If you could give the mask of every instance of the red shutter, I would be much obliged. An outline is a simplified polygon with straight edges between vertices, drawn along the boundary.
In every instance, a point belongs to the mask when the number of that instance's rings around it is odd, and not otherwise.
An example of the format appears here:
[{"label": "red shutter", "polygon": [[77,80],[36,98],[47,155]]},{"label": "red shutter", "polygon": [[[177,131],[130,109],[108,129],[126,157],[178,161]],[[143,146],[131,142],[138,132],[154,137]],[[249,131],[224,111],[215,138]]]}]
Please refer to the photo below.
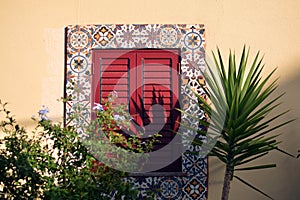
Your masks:
[{"label": "red shutter", "polygon": [[[175,108],[178,107],[179,88],[178,79],[178,52],[167,51],[163,50],[153,50],[150,52],[146,51],[137,53],[137,65],[140,66],[141,74],[142,78],[138,81],[141,81],[143,86],[139,91],[139,96],[141,96],[143,100],[145,111],[144,115],[142,116],[144,121],[150,121],[144,118],[151,116],[152,125],[149,130],[151,133],[151,127],[155,127],[155,123],[161,124],[161,122],[165,122],[165,125],[160,133],[163,137],[159,144],[156,145],[156,150],[163,146],[170,142],[170,141],[174,136],[174,128],[176,128],[175,124],[178,119],[179,115],[174,112],[176,112]],[[156,110],[152,113],[150,111],[150,107],[155,104],[162,105],[164,109],[164,113],[160,110]]]},{"label": "red shutter", "polygon": [[[179,54],[178,50],[102,50],[93,50],[93,61],[92,98],[92,102],[100,103],[102,98],[107,98],[108,94],[114,90],[118,92],[117,103],[123,103],[129,106],[130,115],[132,116],[139,126],[146,127],[146,134],[155,134],[156,125],[160,126],[162,121],[165,124],[160,132],[163,136],[159,143],[154,145],[154,150],[157,150],[166,145],[171,141],[178,127],[177,121],[180,121],[180,113],[175,109],[179,107],[179,80],[178,73]],[[181,157],[171,165],[159,171],[181,171]],[[165,112],[158,111],[150,112],[150,107],[155,104],[159,104],[164,107]]]},{"label": "red shutter", "polygon": [[[155,133],[155,129],[159,129],[162,136],[159,142],[154,145],[154,150],[158,150],[168,144],[173,139],[178,128],[178,123],[180,120],[180,113],[175,109],[179,107],[179,78],[178,74],[179,52],[176,50],[151,50],[153,51],[145,50],[146,51],[141,50],[137,55],[137,64],[139,67],[140,77],[138,81],[144,86],[138,89],[138,96],[142,97],[145,111],[141,117],[144,125],[146,128],[146,133],[151,134]],[[168,166],[157,171],[166,172],[181,172],[182,168],[181,166],[182,160],[180,158]],[[170,157],[172,153],[172,148],[179,148],[178,147],[170,147],[170,151],[160,155],[161,157],[156,160],[163,159],[166,157]],[[151,105],[158,104],[164,107],[164,112],[159,108],[153,112],[150,111]],[[160,125],[163,121],[165,124],[160,131]]]},{"label": "red shutter", "polygon": [[107,50],[93,50],[93,67],[92,90],[92,103],[100,103],[103,98],[107,98],[110,93],[115,90],[118,94],[118,98],[116,99],[116,103],[121,103],[127,106],[129,102],[130,88],[130,76],[135,74],[129,74],[131,68],[136,65],[135,60],[135,55],[131,53],[123,52],[125,51]]}]

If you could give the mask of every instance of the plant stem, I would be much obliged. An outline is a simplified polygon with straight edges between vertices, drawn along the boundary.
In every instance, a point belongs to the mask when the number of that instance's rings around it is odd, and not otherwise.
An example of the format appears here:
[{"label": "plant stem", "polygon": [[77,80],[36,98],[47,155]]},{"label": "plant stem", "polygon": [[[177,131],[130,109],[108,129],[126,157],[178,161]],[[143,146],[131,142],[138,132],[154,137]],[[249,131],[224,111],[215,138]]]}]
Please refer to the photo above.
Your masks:
[{"label": "plant stem", "polygon": [[224,178],[223,187],[221,200],[228,200],[229,198],[230,185],[232,177],[232,170],[230,166],[226,165],[225,175]]}]

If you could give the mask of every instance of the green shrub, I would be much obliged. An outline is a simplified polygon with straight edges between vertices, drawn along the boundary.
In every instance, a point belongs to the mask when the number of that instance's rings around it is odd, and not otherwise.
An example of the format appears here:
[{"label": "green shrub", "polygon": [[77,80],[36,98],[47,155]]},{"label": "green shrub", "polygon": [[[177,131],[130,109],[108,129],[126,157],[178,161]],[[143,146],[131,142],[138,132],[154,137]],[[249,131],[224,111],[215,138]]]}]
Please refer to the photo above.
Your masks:
[{"label": "green shrub", "polygon": [[[82,142],[81,137],[76,126],[63,126],[59,123],[54,123],[47,117],[48,109],[44,108],[39,111],[39,119],[34,132],[29,134],[26,130],[19,125],[6,108],[7,104],[0,101],[0,115],[4,113],[4,117],[0,124],[1,132],[5,136],[1,143],[3,148],[0,151],[0,199],[37,199],[35,198],[47,199],[137,199],[138,190],[134,188],[132,183],[123,181],[127,174],[123,172],[110,168],[95,159]],[[109,107],[110,114],[101,112],[97,114],[98,118],[96,120],[105,135],[116,144],[126,144],[126,150],[142,152],[146,151],[142,143],[143,141],[137,137],[133,137],[129,139],[119,134],[114,135],[106,131],[105,128],[101,123],[105,122],[112,128],[111,119],[116,118],[111,115],[115,112],[121,112],[120,108],[114,111],[113,108]],[[95,121],[84,127],[86,131],[93,131],[95,127]],[[151,147],[156,138],[155,137],[146,142],[147,146]],[[113,105],[108,102],[105,103],[111,106]]]}]

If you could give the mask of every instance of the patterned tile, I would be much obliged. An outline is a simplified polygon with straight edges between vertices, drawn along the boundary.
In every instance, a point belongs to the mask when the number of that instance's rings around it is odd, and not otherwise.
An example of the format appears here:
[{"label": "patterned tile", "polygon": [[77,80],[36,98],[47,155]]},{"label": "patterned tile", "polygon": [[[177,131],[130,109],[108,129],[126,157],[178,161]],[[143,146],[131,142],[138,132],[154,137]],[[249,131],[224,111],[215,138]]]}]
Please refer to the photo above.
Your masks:
[{"label": "patterned tile", "polygon": [[180,41],[182,36],[180,30],[174,25],[170,25],[171,24],[167,25],[163,25],[158,29],[157,33],[157,37],[159,41],[160,44],[161,42],[162,47],[167,48],[171,48],[178,47],[178,45]]},{"label": "patterned tile", "polygon": [[89,51],[89,50],[92,45],[92,38],[90,32],[88,28],[83,26],[73,26],[72,28],[68,29],[67,42],[68,52],[70,53],[81,52],[85,52]]},{"label": "patterned tile", "polygon": [[72,76],[67,79],[66,87],[67,89],[66,93],[69,98],[71,98],[72,101],[79,101],[77,102],[86,101],[90,101],[90,95],[91,91],[90,84],[90,76]]},{"label": "patterned tile", "polygon": [[183,192],[187,198],[192,200],[196,200],[203,199],[201,200],[207,199],[207,188],[205,178],[203,180],[203,177],[193,177],[192,179],[187,182],[183,188]]},{"label": "patterned tile", "polygon": [[88,63],[89,63],[86,57],[81,55],[77,55],[73,57],[72,58],[70,61],[70,67],[73,72],[79,74],[85,72],[87,69],[88,71]]},{"label": "patterned tile", "polygon": [[182,193],[182,179],[178,177],[164,177],[160,180],[159,185],[159,191],[158,196],[162,199],[170,200],[171,199],[181,199]]},{"label": "patterned tile", "polygon": [[102,26],[98,29],[97,29],[93,35],[93,40],[98,44],[104,47],[105,46],[109,43],[111,42],[114,37],[114,33],[108,28],[106,26]]},{"label": "patterned tile", "polygon": [[[202,158],[197,155],[188,152],[183,154],[183,171],[185,174],[186,172],[188,176],[194,176],[199,175],[206,176],[207,174],[207,160],[206,158]],[[192,150],[191,148],[190,150]],[[194,149],[195,151],[195,148]]]},{"label": "patterned tile", "polygon": [[[191,99],[197,100],[189,88],[191,88],[201,95],[206,95],[200,86],[206,83],[200,71],[205,69],[205,30],[202,24],[187,25],[185,24],[167,24],[163,25],[157,24],[106,24],[104,25],[71,25],[66,28],[66,52],[65,81],[66,95],[71,97],[71,101],[67,102],[65,108],[66,124],[75,125],[83,125],[90,119],[91,71],[91,48],[98,48],[107,49],[112,48],[180,48],[181,52],[182,93],[183,97],[182,101],[183,105],[182,109],[191,114],[195,114],[201,118],[205,117],[204,113],[194,104],[198,102]],[[197,155],[185,153],[182,158],[183,172],[187,174],[187,177],[128,177],[127,180],[133,182],[139,191],[139,199],[147,199],[150,191],[155,193],[154,199],[207,199],[207,159]],[[199,128],[196,121],[189,119],[186,115],[182,115],[182,120]],[[201,146],[189,145],[187,149],[191,152],[196,151],[201,151]],[[195,137],[195,132],[189,130],[186,130],[183,135]],[[75,112],[79,117],[75,119],[71,117]],[[205,139],[197,135],[201,139]],[[80,130],[84,134],[83,130]]]},{"label": "patterned tile", "polygon": [[139,44],[139,40],[140,36],[139,29],[135,29],[135,26],[133,25],[125,25],[123,26],[117,26],[116,29],[116,37],[115,44],[116,48],[140,48],[140,45],[136,45]]},{"label": "patterned tile", "polygon": [[[66,109],[65,114],[67,119],[66,122],[67,125],[74,125],[81,126],[85,124],[89,121],[90,117],[90,102],[88,101],[68,101],[66,104]],[[74,119],[74,115],[79,116],[75,118]]]}]

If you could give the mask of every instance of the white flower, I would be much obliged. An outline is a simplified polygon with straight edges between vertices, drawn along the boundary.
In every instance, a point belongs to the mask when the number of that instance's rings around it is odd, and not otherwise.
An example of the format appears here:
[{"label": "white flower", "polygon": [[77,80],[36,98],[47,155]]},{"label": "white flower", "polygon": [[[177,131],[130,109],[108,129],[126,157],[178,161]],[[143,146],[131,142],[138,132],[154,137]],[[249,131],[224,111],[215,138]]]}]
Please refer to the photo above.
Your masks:
[{"label": "white flower", "polygon": [[98,103],[95,103],[93,109],[95,111],[103,111],[104,109],[102,105]]},{"label": "white flower", "polygon": [[120,121],[118,120],[122,121],[126,119],[124,118],[126,117],[118,115],[114,115],[114,120],[116,121]]}]

